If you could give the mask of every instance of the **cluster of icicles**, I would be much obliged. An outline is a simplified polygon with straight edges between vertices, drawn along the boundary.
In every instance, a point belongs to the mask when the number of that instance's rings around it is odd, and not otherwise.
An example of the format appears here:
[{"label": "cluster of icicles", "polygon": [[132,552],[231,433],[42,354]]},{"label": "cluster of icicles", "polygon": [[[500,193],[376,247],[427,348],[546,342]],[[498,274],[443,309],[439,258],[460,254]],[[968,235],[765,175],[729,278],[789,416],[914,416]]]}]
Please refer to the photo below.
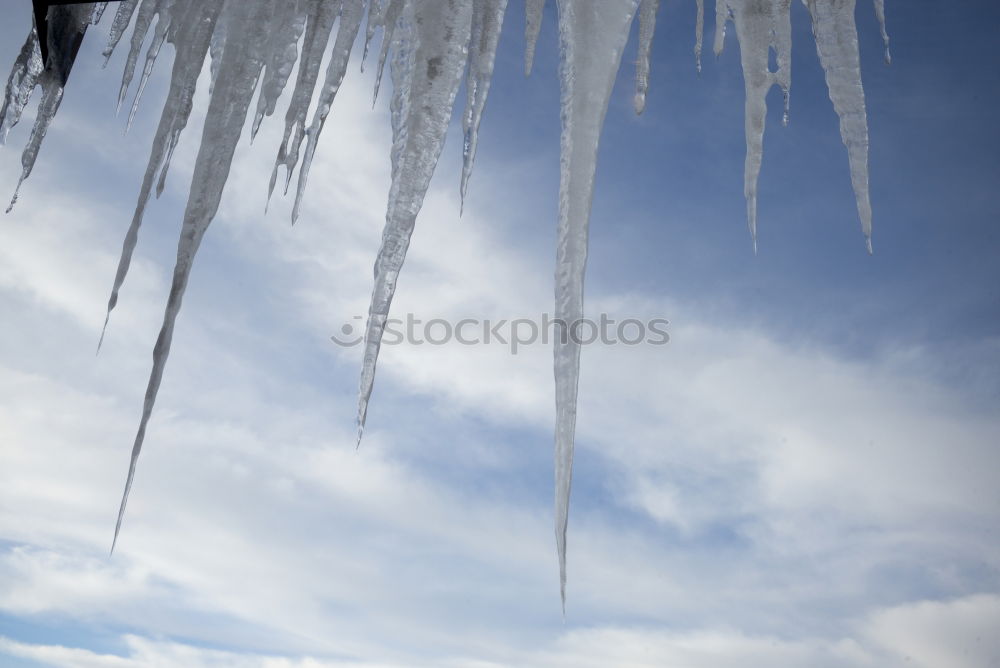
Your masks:
[{"label": "cluster of icicles", "polygon": [[[164,41],[176,47],[170,83],[108,304],[109,316],[127,273],[149,194],[162,192],[171,157],[191,113],[196,84],[207,57],[211,64],[210,99],[183,220],[172,281],[115,530],[117,539],[136,465],[169,352],[174,327],[197,249],[215,214],[255,92],[259,89],[251,130],[252,139],[295,73],[284,133],[270,180],[269,197],[282,168],[286,193],[296,165],[299,170],[292,218],[296,218],[319,137],[345,73],[363,18],[367,16],[361,67],[376,32],[381,31],[375,88],[376,96],[385,62],[389,60],[393,89],[391,103],[391,187],[367,325],[358,412],[358,439],[364,426],[383,331],[415,222],[441,150],[461,82],[466,92],[461,192],[464,198],[477,148],[477,133],[488,93],[507,0],[122,0],[117,7],[104,56],[109,57],[131,23],[133,27],[118,103],[120,110],[140,61],[140,50],[152,30],[128,119],[129,125]],[[567,324],[582,318],[589,219],[599,139],[610,95],[634,17],[639,17],[635,110],[644,110],[658,0],[557,0],[561,60],[562,122],[555,316]],[[745,191],[750,231],[756,245],[756,184],[761,164],[767,93],[773,84],[784,90],[787,122],[791,43],[790,0],[716,0],[715,52],[723,48],[726,22],[733,21],[739,43],[746,90],[746,138]],[[846,147],[863,231],[870,251],[871,218],[867,170],[868,134],[854,14],[856,0],[803,0],[811,15],[816,45]],[[59,106],[79,44],[89,25],[98,22],[108,2],[51,6],[48,17],[48,59],[43,64],[36,31],[33,27],[11,73],[0,117],[0,138],[17,122],[36,84],[43,89],[36,120],[22,157],[22,182],[30,173],[44,135]],[[555,522],[562,599],[565,603],[566,534],[574,443],[580,346],[569,337],[556,337],[554,348],[557,417],[555,431]],[[545,0],[526,0],[526,72],[530,72]],[[699,70],[705,0],[697,0],[695,55]],[[327,48],[332,48],[313,118],[307,119]],[[888,53],[882,0],[874,0],[875,9]],[[775,53],[776,71],[769,68],[769,52]]]}]

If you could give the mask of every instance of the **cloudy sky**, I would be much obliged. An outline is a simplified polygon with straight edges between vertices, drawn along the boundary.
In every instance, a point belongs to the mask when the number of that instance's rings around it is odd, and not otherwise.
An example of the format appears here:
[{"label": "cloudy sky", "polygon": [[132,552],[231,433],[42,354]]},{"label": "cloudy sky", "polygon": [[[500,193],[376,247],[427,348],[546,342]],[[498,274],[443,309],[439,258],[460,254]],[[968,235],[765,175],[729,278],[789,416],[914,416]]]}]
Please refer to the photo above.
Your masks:
[{"label": "cloudy sky", "polygon": [[[123,53],[100,69],[106,25],[89,35],[36,169],[0,230],[0,663],[6,666],[363,666],[978,667],[1000,663],[1000,261],[1000,140],[994,3],[888,2],[894,64],[887,68],[869,1],[859,2],[858,21],[870,121],[874,256],[866,255],[836,119],[826,94],[804,7],[794,3],[792,123],[780,128],[780,92],[772,90],[760,191],[758,256],[752,253],[743,200],[743,85],[732,33],[721,57],[693,68],[694,2],[663,0],[646,114],[631,113],[632,42],[607,116],[593,214],[586,308],[593,315],[669,319],[668,345],[590,345],[583,352],[576,468],[570,520],[568,606],[562,618],[552,523],[553,379],[547,345],[397,345],[384,348],[363,446],[353,443],[359,347],[339,347],[329,339],[366,310],[389,180],[387,100],[370,109],[372,77],[352,65],[320,144],[300,221],[291,227],[289,200],[279,198],[263,213],[270,167],[281,133],[283,106],[251,145],[241,144],[220,211],[197,260],[116,552],[108,549],[166,294],[206,96],[203,88],[163,196],[150,206],[133,266],[99,357],[94,353],[118,256],[165,91],[163,64],[127,137],[113,111]],[[534,75],[523,77],[523,3],[511,2],[466,211],[459,217],[460,132],[453,128],[420,217],[393,310],[425,320],[538,318],[551,311],[559,137],[555,7],[547,6]],[[13,62],[30,22],[29,2],[18,0],[0,9],[0,63]],[[0,192],[13,192],[30,113],[0,151]]]}]

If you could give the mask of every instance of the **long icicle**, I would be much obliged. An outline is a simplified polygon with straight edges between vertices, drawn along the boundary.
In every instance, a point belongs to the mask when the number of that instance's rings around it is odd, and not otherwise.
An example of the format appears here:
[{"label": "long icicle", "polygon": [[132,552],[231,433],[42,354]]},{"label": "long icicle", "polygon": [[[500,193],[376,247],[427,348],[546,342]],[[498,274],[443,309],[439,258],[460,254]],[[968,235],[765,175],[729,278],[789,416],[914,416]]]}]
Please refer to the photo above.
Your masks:
[{"label": "long icicle", "polygon": [[704,27],[704,0],[696,0],[696,8],[695,41],[694,52],[696,64],[696,70],[700,75],[702,68],[701,58],[703,45]]},{"label": "long icicle", "polygon": [[872,215],[869,192],[868,173],[868,149],[869,143],[865,100],[861,77],[857,31],[854,17],[855,0],[803,0],[811,12],[814,35],[821,65],[824,71],[830,98],[840,121],[841,138],[848,151],[852,184],[867,249],[871,254]]},{"label": "long icicle", "polygon": [[306,145],[301,164],[292,213],[292,223],[297,222],[304,193],[318,141],[328,115],[345,76],[350,56],[364,13],[364,0],[343,0],[343,7],[330,61],[316,111],[310,126],[306,133]]},{"label": "long icicle", "polygon": [[357,423],[359,445],[363,433],[381,341],[398,278],[420,208],[443,145],[456,96],[466,64],[471,24],[471,3],[448,0],[419,0],[407,4],[394,32],[394,53],[391,68],[394,87],[391,109],[393,132],[392,161],[392,181],[382,241],[376,261],[374,283],[366,329],[363,364],[360,383]]},{"label": "long icicle", "polygon": [[554,338],[554,370],[556,390],[555,467],[555,530],[559,564],[561,601],[565,611],[566,561],[566,537],[573,462],[580,352],[575,323],[583,318],[583,293],[587,251],[589,221],[600,136],[611,93],[638,0],[558,0],[557,5],[559,14],[561,102],[562,109],[561,166],[555,288],[555,320],[564,324],[563,335]]},{"label": "long icicle", "polygon": [[229,27],[241,29],[243,38],[227,41],[222,53],[221,67],[228,75],[217,80],[208,107],[201,143],[193,171],[191,187],[178,246],[176,263],[161,330],[153,350],[153,364],[146,392],[139,426],[132,450],[127,478],[117,519],[111,552],[116,545],[147,426],[156,398],[170,349],[174,328],[195,256],[205,233],[216,214],[235,151],[263,63],[264,55],[260,46],[265,43],[274,0],[267,2],[252,3],[246,2],[227,3]]},{"label": "long icicle", "polygon": [[473,14],[469,53],[469,61],[466,82],[467,101],[463,117],[463,165],[460,186],[460,214],[464,207],[464,203],[478,147],[478,130],[489,92],[495,62],[496,52],[508,0],[473,0]]},{"label": "long icicle", "polygon": [[143,68],[134,98],[129,113],[125,129],[126,133],[130,130],[139,106],[144,91],[154,67],[160,50],[170,31],[175,13],[179,13],[172,10],[174,3],[178,0],[161,0],[159,15],[152,40],[147,52]]},{"label": "long icicle", "polygon": [[272,196],[280,166],[284,165],[286,169],[284,187],[286,193],[299,157],[299,150],[304,134],[309,104],[311,100],[328,40],[340,8],[340,0],[309,0],[307,21],[300,59],[298,72],[290,103],[286,115],[285,132],[273,167],[268,189],[268,202]]},{"label": "long icicle", "polygon": [[157,172],[161,170],[161,184],[165,177],[167,162],[192,110],[194,93],[220,9],[221,3],[204,3],[199,0],[179,0],[184,6],[185,13],[178,23],[175,43],[185,45],[176,51],[168,95],[162,111],[131,222],[126,234],[108,305],[104,324],[98,345],[99,352],[103,341],[111,312],[117,304],[119,293],[130,267],[131,259],[137,243],[139,231]]},{"label": "long icicle", "polygon": [[[748,224],[755,254],[757,250],[757,191],[763,153],[763,141],[767,111],[766,96],[772,85],[781,85],[786,103],[784,119],[787,124],[787,104],[790,82],[790,53],[791,43],[790,0],[719,0],[733,17],[740,48],[741,61],[745,85],[745,124],[746,148],[744,184]],[[772,73],[769,68],[769,54],[772,48],[776,54],[777,70]]]},{"label": "long icicle", "polygon": [[376,68],[376,74],[374,86],[372,103],[373,107],[377,101],[384,69],[390,47],[393,43],[392,36],[402,11],[405,5],[408,0],[386,0],[390,3],[385,12],[384,18],[382,40]]},{"label": "long icicle", "polygon": [[545,0],[526,0],[525,47],[525,74],[529,77],[532,71],[534,59],[544,11]]},{"label": "long icicle", "polygon": [[161,4],[165,0],[141,0],[136,16],[130,43],[130,48],[127,56],[120,87],[117,108],[119,113],[123,104],[133,77],[142,45],[150,28],[160,9]]}]

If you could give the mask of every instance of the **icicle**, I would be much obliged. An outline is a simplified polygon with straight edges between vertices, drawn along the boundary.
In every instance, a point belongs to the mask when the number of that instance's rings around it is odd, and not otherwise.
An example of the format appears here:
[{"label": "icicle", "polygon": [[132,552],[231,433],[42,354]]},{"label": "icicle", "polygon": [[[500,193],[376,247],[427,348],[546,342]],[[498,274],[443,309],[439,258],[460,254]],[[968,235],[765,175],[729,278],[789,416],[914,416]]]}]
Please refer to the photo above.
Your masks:
[{"label": "icicle", "polygon": [[848,151],[852,183],[868,252],[872,253],[871,238],[871,211],[868,180],[868,130],[864,94],[861,78],[857,31],[854,17],[855,0],[804,0],[812,16],[813,31],[821,65],[824,71],[830,97],[840,121],[841,137]]},{"label": "icicle", "polygon": [[490,87],[495,61],[497,47],[508,0],[473,0],[473,14],[469,53],[469,63],[466,82],[467,101],[463,117],[463,166],[460,189],[460,213],[464,208],[464,202],[477,151],[478,141],[478,130]]},{"label": "icicle", "polygon": [[360,66],[361,73],[363,73],[372,40],[377,29],[384,28],[387,9],[392,0],[371,0],[369,4],[365,38]]},{"label": "icicle", "polygon": [[268,188],[268,202],[272,194],[276,183],[279,166],[284,165],[286,169],[284,189],[286,193],[290,182],[293,170],[298,161],[300,145],[304,137],[306,119],[324,53],[334,24],[341,7],[341,0],[309,0],[307,21],[297,77],[286,116],[285,133],[276,158]]},{"label": "icicle", "polygon": [[0,110],[0,144],[5,143],[9,130],[17,124],[43,70],[43,65],[36,32],[33,26],[15,62],[6,86],[3,106]]},{"label": "icicle", "polygon": [[393,42],[392,37],[406,0],[389,0],[389,5],[386,11],[380,52],[377,65],[373,96],[373,109],[377,99],[379,92],[385,64],[390,46]]},{"label": "icicle", "polygon": [[525,72],[526,76],[530,75],[532,71],[537,42],[540,31],[543,15],[545,0],[526,0],[526,14],[525,37],[526,44],[525,53]]},{"label": "icicle", "polygon": [[881,35],[884,45],[884,59],[886,64],[891,64],[891,56],[889,43],[890,39],[886,27],[886,21],[884,5],[884,0],[873,0],[876,15],[880,28]]},{"label": "icicle", "polygon": [[695,25],[696,36],[694,50],[696,65],[696,69],[699,75],[702,69],[701,56],[703,44],[704,24],[704,0],[696,0],[696,27]]},{"label": "icicle", "polygon": [[713,50],[717,59],[723,51],[724,47],[726,32],[726,23],[733,17],[727,0],[716,0],[716,6],[715,29]]},{"label": "icicle", "polygon": [[177,253],[177,258],[162,327],[153,352],[153,365],[145,396],[142,415],[132,451],[127,479],[117,520],[112,550],[116,544],[146,429],[156,398],[169,352],[174,328],[194,259],[202,238],[217,211],[232,159],[263,64],[262,46],[266,41],[268,29],[267,20],[273,13],[273,2],[235,2],[226,4],[229,26],[240,38],[227,40],[223,48],[219,75],[209,103],[200,147],[196,160]]},{"label": "icicle", "polygon": [[89,22],[93,25],[99,23],[107,7],[107,3],[105,0],[101,2],[93,2],[92,16]]},{"label": "icicle", "polygon": [[561,68],[562,108],[560,201],[555,289],[555,314],[557,321],[568,325],[570,336],[554,337],[554,369],[556,388],[555,470],[555,531],[559,561],[561,598],[565,609],[566,559],[566,535],[572,474],[580,352],[574,324],[583,318],[583,290],[589,222],[599,140],[611,93],[638,0],[558,0]]},{"label": "icicle", "polygon": [[110,30],[108,43],[106,48],[101,52],[105,59],[103,67],[106,67],[113,53],[113,52],[131,21],[132,16],[138,4],[139,0],[122,0],[119,4],[117,11]]},{"label": "icicle", "polygon": [[[766,96],[772,85],[777,84],[783,89],[786,105],[784,120],[787,124],[787,104],[790,81],[790,53],[791,43],[790,0],[719,0],[717,11],[733,18],[740,47],[742,69],[745,83],[745,117],[746,149],[744,190],[747,206],[747,217],[755,254],[757,249],[757,188],[763,153],[763,140],[766,118]],[[769,52],[774,48],[778,69],[772,73],[769,68]],[[720,33],[717,25],[717,36],[724,33],[724,24]],[[717,52],[721,49],[717,41]]]},{"label": "icicle", "polygon": [[167,98],[163,108],[132,220],[127,232],[108,304],[104,326],[98,345],[98,352],[101,347],[111,312],[116,306],[119,292],[129,269],[131,260],[138,238],[138,234],[157,170],[161,170],[156,194],[162,191],[170,157],[191,112],[198,77],[203,65],[222,3],[206,3],[201,0],[179,0],[178,5],[183,4],[185,13],[177,23],[178,29],[171,41],[183,47],[177,49]]},{"label": "icicle", "polygon": [[359,394],[358,425],[358,443],[362,436],[382,336],[396,285],[416,219],[444,142],[456,95],[466,63],[471,24],[471,3],[448,0],[424,0],[406,4],[395,31],[391,72],[394,86],[391,110],[393,133],[391,184],[385,227],[375,266],[375,278],[366,331],[364,355]]},{"label": "icicle", "polygon": [[318,105],[309,129],[305,133],[307,137],[306,146],[302,160],[292,214],[292,223],[296,222],[299,216],[300,208],[313,158],[321,132],[346,72],[352,48],[356,38],[364,12],[364,0],[344,0],[338,31]]},{"label": "icicle", "polygon": [[636,91],[634,101],[634,107],[636,114],[641,115],[645,109],[650,67],[650,56],[655,28],[657,13],[659,8],[660,0],[641,0],[639,15],[640,24],[639,31],[639,42],[636,66]]},{"label": "icicle", "polygon": [[129,52],[127,57],[120,88],[117,106],[117,111],[120,111],[132,79],[142,45],[163,0],[142,0],[133,29]]},{"label": "icicle", "polygon": [[152,40],[148,49],[143,69],[126,124],[125,130],[126,134],[131,127],[138,109],[141,98],[153,69],[156,59],[170,29],[173,15],[171,8],[176,0],[160,0],[159,9],[159,15]]},{"label": "icicle", "polygon": [[[48,18],[48,60],[40,74],[34,74],[41,59],[40,53],[36,62],[34,54],[38,49],[36,38],[30,54],[18,74],[17,64],[9,82],[4,108],[6,112],[13,96],[13,106],[9,109],[14,123],[18,120],[35,82],[42,87],[43,93],[37,112],[34,126],[22,154],[22,171],[10,203],[6,210],[9,214],[16,203],[21,185],[31,172],[49,126],[61,103],[65,85],[75,60],[80,45],[93,16],[92,5],[50,6]],[[1,124],[5,132],[13,123],[7,124],[6,113]],[[29,47],[27,42],[22,50],[22,56]],[[9,89],[13,82],[16,90]]]},{"label": "icicle", "polygon": [[305,17],[301,10],[301,2],[290,1],[279,4],[272,24],[267,48],[268,58],[251,132],[251,141],[255,138],[264,117],[272,115],[297,59],[297,44],[305,27]]}]

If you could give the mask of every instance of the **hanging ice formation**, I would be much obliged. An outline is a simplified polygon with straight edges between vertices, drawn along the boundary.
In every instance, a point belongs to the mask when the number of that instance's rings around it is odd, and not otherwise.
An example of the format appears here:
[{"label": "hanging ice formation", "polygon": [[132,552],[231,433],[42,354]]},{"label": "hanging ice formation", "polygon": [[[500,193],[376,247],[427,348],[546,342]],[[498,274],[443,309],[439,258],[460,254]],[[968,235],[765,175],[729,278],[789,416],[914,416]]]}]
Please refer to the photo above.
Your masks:
[{"label": "hanging ice formation", "polygon": [[[382,243],[376,259],[359,394],[358,439],[363,431],[384,327],[418,213],[444,143],[457,94],[464,77],[463,162],[460,190],[464,200],[476,153],[478,130],[489,90],[507,0],[123,0],[118,4],[104,55],[108,59],[131,23],[133,27],[117,106],[124,104],[149,30],[153,31],[125,126],[131,124],[143,90],[164,42],[176,47],[170,83],[108,303],[108,317],[115,306],[135,248],[146,204],[152,192],[162,193],[171,157],[190,115],[197,81],[207,58],[211,60],[210,99],[179,240],[176,263],[115,530],[117,540],[137,461],[169,352],[173,330],[197,249],[217,210],[233,156],[256,92],[260,88],[250,134],[252,140],[265,117],[272,115],[298,61],[284,133],[269,184],[269,198],[282,168],[286,193],[297,165],[299,170],[293,215],[296,219],[318,140],[345,73],[364,14],[368,16],[361,66],[376,32],[383,32],[376,65],[376,93],[388,58],[393,82],[391,184]],[[583,291],[589,221],[599,139],[611,92],[634,17],[639,15],[639,43],[635,77],[635,111],[643,113],[649,84],[650,52],[660,0],[557,0],[562,113],[561,164],[555,294],[556,316],[569,326],[583,316]],[[784,91],[786,123],[790,82],[790,0],[716,0],[715,53],[723,48],[726,24],[732,20],[740,48],[746,98],[745,192],[749,228],[756,249],[756,204],[768,91],[775,84]],[[107,2],[54,6],[48,12],[45,62],[34,25],[14,65],[0,112],[0,141],[18,121],[35,86],[43,88],[35,124],[23,153],[21,182],[30,174],[43,139],[61,101],[66,82],[87,26],[98,21]],[[856,0],[803,0],[811,16],[816,46],[849,158],[850,171],[865,240],[870,252],[871,217],[867,169],[868,133],[854,13]],[[574,441],[580,348],[571,337],[556,337],[555,520],[562,597],[565,602],[566,536]],[[530,74],[545,0],[526,0],[525,71]],[[704,0],[696,0],[695,60],[700,72]],[[306,123],[326,52],[332,48],[313,118]],[[889,62],[883,0],[873,0]],[[772,50],[778,67],[768,68]]]}]

